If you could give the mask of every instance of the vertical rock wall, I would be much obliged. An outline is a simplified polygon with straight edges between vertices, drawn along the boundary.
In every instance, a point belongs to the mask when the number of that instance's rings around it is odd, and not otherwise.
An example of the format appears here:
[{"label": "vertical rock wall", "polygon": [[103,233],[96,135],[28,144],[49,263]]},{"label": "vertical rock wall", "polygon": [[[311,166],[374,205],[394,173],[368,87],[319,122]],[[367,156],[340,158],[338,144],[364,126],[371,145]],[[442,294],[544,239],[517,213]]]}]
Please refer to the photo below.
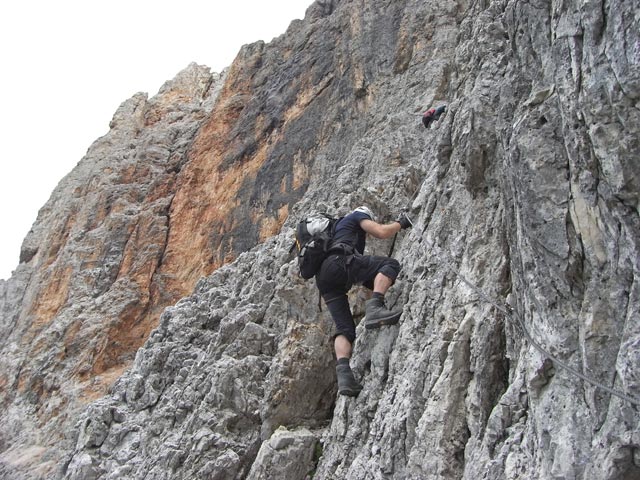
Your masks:
[{"label": "vertical rock wall", "polygon": [[[106,393],[107,389],[123,372],[157,323],[160,310],[185,294],[184,290],[167,286],[166,275],[162,270],[172,221],[171,210],[180,171],[188,160],[190,144],[201,123],[210,113],[222,81],[218,75],[211,75],[208,68],[191,65],[163,87],[154,99],[140,93],[122,104],[112,119],[109,132],[94,143],[73,171],[62,180],[39,215],[22,246],[19,267],[1,289],[1,339],[0,444],[7,463],[41,463],[50,467],[57,464],[57,455],[48,453],[47,448],[59,446],[64,432],[74,423],[77,410]],[[39,455],[24,455],[27,449],[35,449]]]},{"label": "vertical rock wall", "polygon": [[[82,411],[60,408],[67,420],[55,424],[49,411],[33,425],[24,419],[43,405],[37,385],[25,375],[6,374],[5,416],[15,430],[27,424],[27,442],[5,435],[2,468],[69,478],[286,478],[413,479],[492,478],[632,479],[640,475],[638,415],[640,322],[638,184],[638,102],[640,94],[638,2],[318,0],[281,38],[244,47],[228,73],[209,115],[198,124],[175,185],[163,258],[155,273],[175,292],[189,288],[203,272],[216,271],[198,282],[192,294],[165,310],[158,325],[107,394]],[[336,398],[330,318],[318,309],[313,282],[301,282],[288,252],[296,216],[313,208],[343,213],[365,201],[386,221],[407,207],[415,226],[399,236],[394,255],[405,267],[387,301],[404,309],[400,325],[369,332],[360,327],[351,364],[365,388],[357,398]],[[19,320],[19,282],[36,273],[26,267],[44,251],[27,237],[23,251],[25,264],[2,288],[3,329],[20,331],[2,349],[27,357],[19,341],[43,325]],[[64,271],[50,277],[57,283],[28,304],[49,316],[62,308],[56,292],[66,287]],[[428,131],[421,127],[419,113],[442,102],[448,104],[447,114]],[[65,440],[55,450],[35,434],[63,424]],[[560,361],[590,378],[585,382],[537,350],[527,335]],[[357,319],[362,317],[365,292],[354,290],[351,300]],[[387,254],[390,243],[369,241],[371,253]],[[630,402],[594,386],[594,381],[632,397]],[[122,308],[128,302],[113,299],[109,308]],[[62,345],[53,338],[44,350]],[[23,399],[34,399],[28,412]],[[97,378],[89,367],[87,381]]]}]

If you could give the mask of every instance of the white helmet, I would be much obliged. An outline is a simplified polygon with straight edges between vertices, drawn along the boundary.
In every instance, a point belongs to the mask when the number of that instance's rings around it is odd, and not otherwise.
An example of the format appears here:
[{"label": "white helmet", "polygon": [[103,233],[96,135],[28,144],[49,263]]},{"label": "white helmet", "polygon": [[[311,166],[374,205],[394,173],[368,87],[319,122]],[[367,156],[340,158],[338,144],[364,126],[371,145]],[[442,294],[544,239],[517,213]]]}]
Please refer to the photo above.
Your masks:
[{"label": "white helmet", "polygon": [[370,209],[368,207],[364,206],[360,206],[353,211],[363,213],[369,217],[372,221],[375,221],[375,219],[374,215]]}]

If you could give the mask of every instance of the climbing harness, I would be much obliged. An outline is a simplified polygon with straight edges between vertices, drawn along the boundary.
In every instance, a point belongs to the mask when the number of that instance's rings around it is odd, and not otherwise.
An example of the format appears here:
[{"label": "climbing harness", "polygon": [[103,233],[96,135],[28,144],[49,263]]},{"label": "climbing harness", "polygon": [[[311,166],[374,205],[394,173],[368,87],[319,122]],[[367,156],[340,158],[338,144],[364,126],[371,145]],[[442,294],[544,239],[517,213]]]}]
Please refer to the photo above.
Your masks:
[{"label": "climbing harness", "polygon": [[[419,234],[413,230],[420,240],[425,242],[428,248],[435,251],[438,256],[444,260],[447,267],[466,285],[480,298],[493,306],[502,313],[510,320],[521,328],[527,341],[546,358],[550,359],[553,363],[590,384],[636,406],[640,406],[640,399],[633,397],[613,388],[607,386],[572,367],[552,354],[535,340],[526,327],[523,320],[514,310],[511,306],[499,302],[488,295],[481,289],[466,278],[454,265],[454,261],[451,256],[428,240],[424,234],[424,230]],[[532,295],[532,299],[539,311],[542,311],[541,306],[536,298]],[[409,219],[413,227],[413,222]]]}]

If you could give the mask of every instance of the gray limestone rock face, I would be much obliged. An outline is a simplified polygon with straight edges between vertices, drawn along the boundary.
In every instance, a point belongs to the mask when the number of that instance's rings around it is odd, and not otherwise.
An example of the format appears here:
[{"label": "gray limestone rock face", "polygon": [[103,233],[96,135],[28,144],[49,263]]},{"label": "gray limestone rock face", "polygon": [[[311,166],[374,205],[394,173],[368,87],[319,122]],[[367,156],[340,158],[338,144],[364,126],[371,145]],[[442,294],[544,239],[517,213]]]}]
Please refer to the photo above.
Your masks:
[{"label": "gray limestone rock face", "polygon": [[[193,171],[188,184],[195,190],[214,184],[228,171],[238,172],[237,183],[222,184],[251,202],[232,213],[212,238],[243,245],[237,258],[201,279],[191,293],[163,311],[158,324],[108,391],[66,420],[65,440],[57,451],[32,450],[49,476],[66,478],[229,479],[295,478],[372,480],[531,479],[630,480],[640,477],[640,273],[639,162],[640,38],[638,1],[391,1],[319,0],[272,43],[245,45],[227,75],[213,110],[224,115],[203,122],[194,149],[217,154],[200,156],[199,169],[216,160],[216,173],[200,186]],[[364,202],[386,223],[405,209],[414,226],[398,234],[393,252],[404,268],[385,300],[403,312],[399,324],[368,331],[361,324],[367,292],[358,286],[348,295],[358,328],[350,365],[364,389],[356,398],[337,396],[332,341],[335,329],[326,308],[319,309],[315,282],[300,279],[290,248],[297,219],[313,210],[342,215]],[[23,402],[3,402],[8,428],[44,431],[33,419],[40,409],[35,386],[21,390]],[[18,281],[27,281],[31,271],[22,266],[10,282],[0,282],[2,329],[8,332],[20,311]],[[20,463],[20,451],[7,449],[0,456],[0,471],[36,472]],[[446,103],[446,113],[426,130],[419,121],[422,111]],[[367,253],[387,256],[392,241],[367,240]],[[8,338],[2,351],[24,357],[24,347]],[[118,113],[116,125],[136,121],[135,107]],[[26,240],[24,258],[41,253]],[[246,243],[227,233],[245,230]],[[192,232],[185,223],[173,231]],[[58,469],[44,468],[55,459]]]},{"label": "gray limestone rock face", "polygon": [[276,478],[284,478],[292,480],[304,480],[312,477],[314,466],[314,457],[318,443],[318,439],[313,433],[306,429],[290,431],[280,426],[267,441],[263,442],[247,479],[256,480],[268,480]]},{"label": "gray limestone rock face", "polygon": [[[0,285],[0,451],[0,461],[12,466],[17,456],[24,471],[44,472],[59,467],[60,452],[65,452],[70,444],[66,434],[73,425],[78,411],[107,392],[109,386],[133,360],[135,353],[157,321],[152,312],[173,294],[160,270],[168,241],[171,209],[174,193],[172,186],[187,160],[190,142],[209,113],[221,87],[223,76],[210,73],[209,68],[192,64],[163,86],[154,98],[139,93],[123,103],[114,114],[108,133],[94,142],[83,159],[59,184],[39,213],[37,219],[22,245],[19,265],[10,279]],[[41,448],[45,453],[37,456],[23,453]]]}]

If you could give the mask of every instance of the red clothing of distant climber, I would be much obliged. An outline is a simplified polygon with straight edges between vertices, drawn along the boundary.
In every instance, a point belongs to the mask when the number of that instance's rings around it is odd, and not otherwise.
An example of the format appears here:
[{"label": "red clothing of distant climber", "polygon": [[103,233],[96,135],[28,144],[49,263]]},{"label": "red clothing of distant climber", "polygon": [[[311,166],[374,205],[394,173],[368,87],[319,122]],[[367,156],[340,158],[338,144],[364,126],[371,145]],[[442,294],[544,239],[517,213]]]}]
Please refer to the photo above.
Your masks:
[{"label": "red clothing of distant climber", "polygon": [[438,121],[441,114],[445,112],[447,106],[441,106],[437,108],[432,108],[425,112],[422,118],[422,122],[425,128],[429,128],[430,124],[434,121]]}]

